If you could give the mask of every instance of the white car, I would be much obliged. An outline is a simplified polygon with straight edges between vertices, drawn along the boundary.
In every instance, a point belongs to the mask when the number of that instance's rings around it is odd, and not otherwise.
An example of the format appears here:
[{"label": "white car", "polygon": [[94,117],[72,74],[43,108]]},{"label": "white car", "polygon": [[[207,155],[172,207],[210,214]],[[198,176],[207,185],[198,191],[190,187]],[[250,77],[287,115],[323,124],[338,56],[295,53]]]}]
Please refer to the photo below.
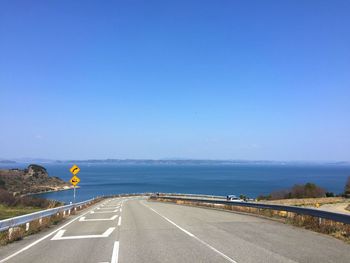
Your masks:
[{"label": "white car", "polygon": [[241,199],[235,195],[227,195],[227,201],[236,202],[245,202],[243,201],[245,200]]}]

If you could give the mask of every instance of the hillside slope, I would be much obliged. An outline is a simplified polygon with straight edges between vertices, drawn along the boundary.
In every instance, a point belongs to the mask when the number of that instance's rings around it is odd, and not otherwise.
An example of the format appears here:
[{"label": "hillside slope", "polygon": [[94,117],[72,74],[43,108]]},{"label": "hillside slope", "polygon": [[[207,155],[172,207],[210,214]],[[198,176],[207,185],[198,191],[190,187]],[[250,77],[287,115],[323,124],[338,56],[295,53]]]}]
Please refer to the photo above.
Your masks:
[{"label": "hillside slope", "polygon": [[31,193],[35,193],[68,189],[70,188],[70,184],[57,177],[50,177],[44,167],[37,165],[32,164],[28,166],[28,168],[23,170],[19,169],[0,170],[0,188],[3,188],[9,192],[13,193],[15,195],[21,195]]}]

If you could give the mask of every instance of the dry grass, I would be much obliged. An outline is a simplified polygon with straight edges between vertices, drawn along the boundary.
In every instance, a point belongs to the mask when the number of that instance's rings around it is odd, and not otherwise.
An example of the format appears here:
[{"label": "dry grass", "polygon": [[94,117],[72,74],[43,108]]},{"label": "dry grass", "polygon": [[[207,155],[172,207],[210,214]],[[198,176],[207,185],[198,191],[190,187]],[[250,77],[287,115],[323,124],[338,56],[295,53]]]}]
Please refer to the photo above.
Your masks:
[{"label": "dry grass", "polygon": [[4,232],[0,232],[0,246],[6,245],[8,242],[8,231],[2,231]]},{"label": "dry grass", "polygon": [[6,206],[2,204],[0,204],[0,220],[1,220],[18,216],[25,214],[32,213],[38,211],[42,210],[41,209],[36,207],[30,207],[16,206],[14,207]]},{"label": "dry grass", "polygon": [[8,233],[8,238],[9,242],[13,242],[19,240],[20,240],[24,237],[25,233],[25,230],[21,227],[14,227],[11,233],[12,234]]},{"label": "dry grass", "polygon": [[286,199],[276,200],[266,201],[268,200],[261,201],[262,203],[273,204],[291,205],[298,206],[316,206],[316,204],[323,205],[323,204],[327,204],[342,203],[350,200],[342,197],[324,197],[322,198],[313,198],[293,199]]},{"label": "dry grass", "polygon": [[345,209],[349,211],[350,211],[350,203]]}]

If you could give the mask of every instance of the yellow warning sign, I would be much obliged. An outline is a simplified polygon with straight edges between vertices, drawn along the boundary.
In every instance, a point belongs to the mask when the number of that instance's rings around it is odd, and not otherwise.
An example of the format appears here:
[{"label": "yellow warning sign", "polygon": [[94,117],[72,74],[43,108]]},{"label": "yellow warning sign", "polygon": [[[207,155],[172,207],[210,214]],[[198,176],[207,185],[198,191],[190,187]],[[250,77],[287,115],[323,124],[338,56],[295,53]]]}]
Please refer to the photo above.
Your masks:
[{"label": "yellow warning sign", "polygon": [[75,175],[70,179],[70,183],[75,186],[80,182],[80,178]]},{"label": "yellow warning sign", "polygon": [[77,175],[80,171],[80,169],[77,165],[73,165],[70,169],[70,171],[73,175]]}]

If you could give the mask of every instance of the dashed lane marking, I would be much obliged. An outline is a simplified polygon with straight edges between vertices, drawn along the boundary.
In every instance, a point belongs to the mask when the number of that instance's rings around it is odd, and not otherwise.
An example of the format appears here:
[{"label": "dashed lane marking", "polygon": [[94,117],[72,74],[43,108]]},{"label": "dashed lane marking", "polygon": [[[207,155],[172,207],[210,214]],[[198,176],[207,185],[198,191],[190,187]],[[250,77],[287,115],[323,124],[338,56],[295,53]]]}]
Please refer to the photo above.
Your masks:
[{"label": "dashed lane marking", "polygon": [[112,254],[111,263],[117,263],[118,261],[119,247],[119,243],[120,242],[116,241],[115,240]]}]

